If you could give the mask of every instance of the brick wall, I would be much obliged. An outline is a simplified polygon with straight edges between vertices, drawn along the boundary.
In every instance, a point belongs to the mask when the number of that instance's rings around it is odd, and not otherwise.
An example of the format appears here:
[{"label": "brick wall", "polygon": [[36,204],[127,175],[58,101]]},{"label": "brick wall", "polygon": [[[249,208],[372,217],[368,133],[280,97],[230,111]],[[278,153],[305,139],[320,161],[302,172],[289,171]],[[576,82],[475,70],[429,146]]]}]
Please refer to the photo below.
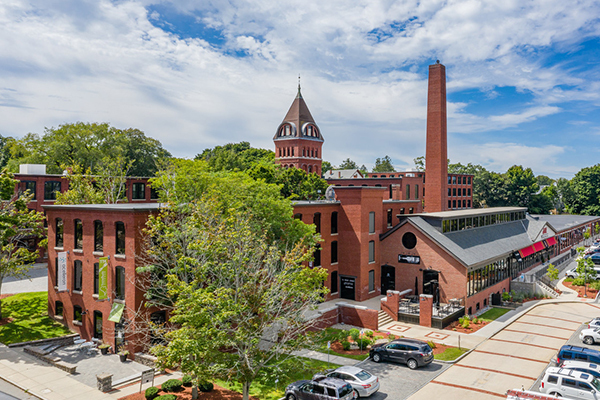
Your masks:
[{"label": "brick wall", "polygon": [[373,330],[378,330],[378,310],[367,309],[366,307],[338,304],[339,316],[339,321],[345,324],[362,327]]}]

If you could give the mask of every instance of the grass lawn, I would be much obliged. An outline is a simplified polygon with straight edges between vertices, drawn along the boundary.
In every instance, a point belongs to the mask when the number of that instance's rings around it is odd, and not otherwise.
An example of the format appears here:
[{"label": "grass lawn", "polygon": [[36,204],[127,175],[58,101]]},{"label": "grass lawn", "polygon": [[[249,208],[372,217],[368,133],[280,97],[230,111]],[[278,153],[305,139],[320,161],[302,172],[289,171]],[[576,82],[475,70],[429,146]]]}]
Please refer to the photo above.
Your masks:
[{"label": "grass lawn", "polygon": [[73,333],[62,325],[55,322],[47,316],[47,307],[48,301],[47,292],[32,292],[12,295],[6,298],[1,301],[2,315],[5,318],[9,317],[15,320],[8,324],[0,326],[0,343],[9,344],[27,341],[57,337]]},{"label": "grass lawn", "polygon": [[434,355],[435,360],[448,361],[454,360],[457,358],[468,351],[469,351],[469,349],[461,348],[462,349],[456,348],[448,348],[442,353]]},{"label": "grass lawn", "polygon": [[[253,382],[250,389],[250,395],[255,396],[262,400],[278,400],[284,396],[284,392],[287,385],[293,382],[304,379],[311,379],[313,375],[326,369],[331,369],[339,367],[339,365],[303,358],[290,358],[288,361],[284,362],[291,371],[287,374],[276,374],[262,382]],[[242,393],[242,385],[235,382],[228,382],[217,379],[216,384],[225,388]],[[275,383],[275,379],[279,379],[279,382]]]},{"label": "grass lawn", "polygon": [[510,309],[496,308],[491,308],[491,309],[487,311],[478,317],[478,318],[482,320],[491,321],[496,320],[496,319],[510,311],[512,311]]}]

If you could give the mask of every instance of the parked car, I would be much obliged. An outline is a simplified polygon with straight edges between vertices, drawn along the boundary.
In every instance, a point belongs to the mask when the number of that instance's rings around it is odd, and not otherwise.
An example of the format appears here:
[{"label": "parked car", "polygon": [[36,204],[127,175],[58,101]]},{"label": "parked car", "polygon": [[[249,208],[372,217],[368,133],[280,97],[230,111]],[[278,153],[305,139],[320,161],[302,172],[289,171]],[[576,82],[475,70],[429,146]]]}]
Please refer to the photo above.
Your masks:
[{"label": "parked car", "polygon": [[592,400],[597,400],[600,389],[600,382],[592,375],[583,372],[555,367],[550,367],[545,372],[540,384],[540,392],[549,394],[558,397],[565,397],[573,399]]},{"label": "parked car", "polygon": [[318,380],[303,380],[292,383],[286,387],[285,396],[287,400],[351,400],[354,398],[354,392],[351,385],[339,379],[329,378],[325,378]]},{"label": "parked car", "polygon": [[560,366],[563,361],[570,360],[575,360],[588,362],[598,364],[600,364],[600,351],[583,347],[570,345],[562,346],[557,355],[557,365]]},{"label": "parked car", "polygon": [[590,374],[596,377],[596,378],[600,378],[600,365],[586,362],[570,360],[567,360],[563,362],[561,367],[565,369],[573,369],[581,372],[585,372]]},{"label": "parked car", "polygon": [[600,251],[600,246],[593,246],[585,250],[584,254],[592,254],[599,253]]},{"label": "parked car", "polygon": [[360,397],[366,397],[370,396],[378,391],[380,386],[378,377],[371,374],[363,369],[353,366],[343,366],[333,370],[328,370],[314,376],[313,375],[313,380],[323,379],[324,377],[342,379],[351,385],[355,393],[355,398]]},{"label": "parked car", "polygon": [[433,351],[427,343],[414,339],[397,339],[385,344],[374,344],[370,350],[369,355],[372,360],[377,363],[383,360],[387,360],[404,363],[410,368],[413,369],[430,364],[434,360]]},{"label": "parked car", "polygon": [[[567,271],[565,274],[566,277],[570,277],[574,279],[578,278],[579,276],[575,267],[572,269]],[[600,275],[600,267],[594,267],[596,274],[594,277],[593,274],[590,274],[589,276],[590,278],[594,278]],[[600,263],[600,258],[598,262]]]},{"label": "parked car", "polygon": [[587,345],[591,345],[597,343],[595,342],[600,342],[600,328],[592,328],[588,329],[583,329],[580,333],[579,338]]},{"label": "parked car", "polygon": [[600,329],[600,318],[598,317],[596,318],[595,318],[591,321],[588,324],[588,329],[594,328],[595,327],[599,327]]}]

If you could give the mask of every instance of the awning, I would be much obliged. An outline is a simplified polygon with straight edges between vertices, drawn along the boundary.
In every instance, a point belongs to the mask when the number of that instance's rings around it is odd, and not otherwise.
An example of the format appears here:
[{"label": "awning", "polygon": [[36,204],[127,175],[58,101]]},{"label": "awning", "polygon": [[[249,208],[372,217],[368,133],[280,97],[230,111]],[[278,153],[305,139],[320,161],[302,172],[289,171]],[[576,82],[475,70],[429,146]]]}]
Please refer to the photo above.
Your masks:
[{"label": "awning", "polygon": [[535,248],[534,250],[533,246],[529,246],[518,251],[521,256],[521,258],[524,258],[534,253],[535,253]]},{"label": "awning", "polygon": [[549,247],[550,246],[555,245],[556,243],[556,239],[555,237],[551,237],[547,239],[546,240],[546,241]]},{"label": "awning", "polygon": [[124,309],[124,304],[120,303],[113,303],[108,319],[110,321],[117,323],[119,323],[121,319]]},{"label": "awning", "polygon": [[539,241],[541,242],[535,242],[533,246],[535,250],[535,252],[539,252],[545,249],[543,242]]}]

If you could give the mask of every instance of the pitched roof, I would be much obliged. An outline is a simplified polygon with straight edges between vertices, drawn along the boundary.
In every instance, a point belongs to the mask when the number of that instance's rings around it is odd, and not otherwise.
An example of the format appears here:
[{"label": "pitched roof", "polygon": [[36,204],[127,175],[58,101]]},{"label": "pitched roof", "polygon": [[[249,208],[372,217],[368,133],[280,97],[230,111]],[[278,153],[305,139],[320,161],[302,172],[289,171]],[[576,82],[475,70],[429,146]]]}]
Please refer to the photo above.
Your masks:
[{"label": "pitched roof", "polygon": [[546,222],[550,224],[557,232],[561,232],[569,229],[573,227],[594,221],[598,220],[598,216],[573,215],[567,214],[562,214],[560,215],[528,215],[527,218],[535,221]]},{"label": "pitched roof", "polygon": [[325,179],[344,179],[359,178],[363,178],[363,175],[361,171],[357,169],[339,169],[337,170],[330,170],[325,173],[324,176]]},{"label": "pitched roof", "polygon": [[[279,127],[285,123],[291,123],[295,131],[293,136],[298,137],[303,137],[302,128],[304,124],[309,123],[316,124],[310,112],[306,103],[303,98],[300,90],[300,86],[298,86],[298,93],[282,122],[279,126],[277,131],[279,131]],[[318,132],[319,137],[310,139],[324,141],[319,128]],[[276,132],[274,139],[275,140],[279,139]]]}]

